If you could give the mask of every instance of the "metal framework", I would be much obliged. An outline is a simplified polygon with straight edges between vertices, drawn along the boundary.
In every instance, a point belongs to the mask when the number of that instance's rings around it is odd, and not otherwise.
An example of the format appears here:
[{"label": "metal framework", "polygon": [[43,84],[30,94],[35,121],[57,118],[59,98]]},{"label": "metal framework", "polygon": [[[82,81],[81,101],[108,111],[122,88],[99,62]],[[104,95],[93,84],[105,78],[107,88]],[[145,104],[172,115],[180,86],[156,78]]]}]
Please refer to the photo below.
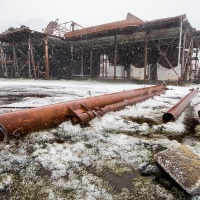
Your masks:
[{"label": "metal framework", "polygon": [[[106,26],[102,25],[64,34],[66,39],[66,40],[70,42],[73,47],[73,57],[78,58],[74,62],[73,67],[77,74],[81,74],[80,69],[84,68],[82,65],[84,59],[88,57],[89,48],[93,47],[93,58],[96,53],[96,59],[98,59],[102,54],[108,56],[109,61],[114,67],[112,79],[116,79],[116,66],[120,65],[124,66],[126,78],[130,79],[130,64],[134,65],[139,68],[144,68],[144,79],[154,80],[158,79],[157,74],[158,66],[160,65],[168,69],[172,69],[176,77],[176,80],[180,83],[185,80],[191,80],[195,70],[193,70],[194,50],[197,47],[194,35],[196,31],[192,28],[185,15],[142,23],[141,20],[137,25],[134,21],[124,22],[124,24],[129,23],[129,26],[125,27],[121,26],[123,22],[117,22],[119,29],[116,28],[116,23],[107,24]],[[92,67],[95,69],[90,69],[96,77],[99,75],[99,68],[96,68],[99,60],[93,60],[93,66],[90,62],[90,68]],[[87,69],[85,66],[84,75],[89,74]],[[83,65],[87,65],[87,59]],[[199,58],[197,54],[195,58]],[[105,73],[101,74],[104,77]]]},{"label": "metal framework", "polygon": [[[1,64],[0,77],[54,78],[64,78],[68,79],[79,78],[98,78],[109,79],[111,78],[115,80],[119,78],[127,79],[131,79],[131,66],[143,69],[142,79],[147,80],[158,80],[159,65],[174,72],[175,81],[181,84],[184,80],[194,80],[199,79],[200,75],[198,60],[199,55],[200,33],[192,28],[185,15],[163,19],[145,22],[134,16],[128,14],[127,19],[122,21],[88,28],[84,28],[78,24],[72,21],[61,24],[58,24],[58,19],[49,23],[43,33],[36,32],[24,27],[17,29],[11,29],[7,32],[0,35],[0,62]],[[123,75],[119,76],[116,68],[123,65]],[[107,62],[102,62],[102,55],[106,57]],[[113,67],[112,75],[109,70]]]},{"label": "metal framework", "polygon": [[49,22],[49,23],[45,29],[43,29],[43,32],[46,34],[51,35],[55,35],[60,37],[64,37],[64,34],[67,32],[75,31],[76,30],[83,29],[83,27],[75,22],[73,21],[66,22],[59,24],[58,21],[60,19],[57,19],[54,21]]}]

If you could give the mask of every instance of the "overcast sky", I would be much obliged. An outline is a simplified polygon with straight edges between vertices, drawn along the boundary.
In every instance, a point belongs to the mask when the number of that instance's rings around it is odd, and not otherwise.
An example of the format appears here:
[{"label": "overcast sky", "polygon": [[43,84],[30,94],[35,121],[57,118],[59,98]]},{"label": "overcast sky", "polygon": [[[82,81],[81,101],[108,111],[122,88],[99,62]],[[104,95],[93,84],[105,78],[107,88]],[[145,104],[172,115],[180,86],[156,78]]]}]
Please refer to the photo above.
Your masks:
[{"label": "overcast sky", "polygon": [[0,32],[1,32],[10,27],[20,27],[20,25],[25,25],[34,30],[40,31],[45,28],[49,21],[53,21],[58,18],[60,23],[71,21],[74,21],[84,27],[87,27],[101,24],[123,20],[125,19],[128,12],[142,19],[147,21],[186,14],[186,15],[193,28],[200,30],[200,0],[0,0],[0,4],[1,8],[0,13]]}]

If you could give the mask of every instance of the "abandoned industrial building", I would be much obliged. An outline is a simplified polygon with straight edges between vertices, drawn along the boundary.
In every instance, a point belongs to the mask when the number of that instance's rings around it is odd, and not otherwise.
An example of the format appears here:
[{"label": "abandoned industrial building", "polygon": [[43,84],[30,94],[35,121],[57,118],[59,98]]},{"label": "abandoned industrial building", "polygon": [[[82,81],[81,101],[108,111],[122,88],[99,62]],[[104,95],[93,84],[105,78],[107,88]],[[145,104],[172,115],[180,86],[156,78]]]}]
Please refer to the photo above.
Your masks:
[{"label": "abandoned industrial building", "polygon": [[4,78],[65,79],[108,79],[133,80],[178,81],[196,81],[200,78],[199,63],[200,32],[193,28],[185,15],[150,21],[144,21],[133,15],[128,13],[126,19],[121,21],[85,28],[72,21],[61,24],[57,20],[49,23],[43,32],[34,31],[25,26],[18,28],[10,28],[0,34],[0,77]]}]

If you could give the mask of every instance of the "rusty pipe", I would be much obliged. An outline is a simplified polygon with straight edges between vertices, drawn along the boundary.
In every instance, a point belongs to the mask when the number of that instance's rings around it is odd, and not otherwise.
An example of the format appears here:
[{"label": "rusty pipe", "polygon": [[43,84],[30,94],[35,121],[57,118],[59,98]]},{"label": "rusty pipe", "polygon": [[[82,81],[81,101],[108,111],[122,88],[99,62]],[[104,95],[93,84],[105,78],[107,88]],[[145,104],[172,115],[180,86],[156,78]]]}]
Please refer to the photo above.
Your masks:
[{"label": "rusty pipe", "polygon": [[3,140],[6,135],[10,137],[17,135],[22,135],[31,132],[37,131],[54,127],[62,123],[67,120],[72,116],[78,111],[79,113],[87,111],[87,107],[88,108],[93,111],[96,107],[101,108],[111,104],[117,103],[126,99],[132,98],[137,96],[141,96],[146,94],[155,93],[164,90],[166,90],[166,86],[163,84],[159,85],[149,87],[142,88],[109,94],[107,94],[95,97],[86,98],[81,100],[69,101],[70,102],[56,104],[23,110],[0,114],[0,140]]},{"label": "rusty pipe", "polygon": [[175,121],[179,116],[185,109],[190,103],[192,99],[193,98],[197,95],[198,91],[198,89],[192,89],[190,93],[183,98],[175,105],[166,112],[164,113],[162,117],[162,121],[165,123],[172,121]]},{"label": "rusty pipe", "polygon": [[159,95],[165,92],[163,91],[159,91],[159,92],[147,94],[146,95],[134,97],[130,99],[126,99],[122,101],[112,104],[106,106],[102,108],[98,108],[97,106],[94,110],[89,110],[86,112],[79,112],[79,114],[75,115],[71,118],[72,124],[79,124],[79,123],[84,126],[88,124],[87,123],[96,117],[102,116],[108,112],[113,111],[117,111],[124,108],[129,105],[133,105],[133,104],[141,102],[146,100],[156,95]]}]

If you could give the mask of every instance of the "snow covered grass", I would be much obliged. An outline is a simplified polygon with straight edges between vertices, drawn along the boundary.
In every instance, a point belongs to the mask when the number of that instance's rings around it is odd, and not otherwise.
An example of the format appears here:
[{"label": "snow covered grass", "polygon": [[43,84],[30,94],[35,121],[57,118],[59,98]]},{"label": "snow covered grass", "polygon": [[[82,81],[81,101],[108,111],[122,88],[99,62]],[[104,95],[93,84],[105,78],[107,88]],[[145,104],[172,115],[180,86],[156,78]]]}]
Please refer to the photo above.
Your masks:
[{"label": "snow covered grass", "polygon": [[[1,144],[0,159],[0,188],[4,193],[0,194],[2,200],[6,195],[11,194],[10,199],[17,199],[20,195],[26,197],[31,193],[32,199],[64,199],[127,199],[132,197],[132,199],[179,199],[187,199],[188,197],[185,193],[171,183],[171,189],[163,185],[155,180],[165,178],[163,177],[155,179],[154,175],[141,176],[140,169],[146,166],[160,170],[155,163],[153,156],[156,152],[169,147],[176,147],[181,142],[186,144],[195,154],[200,155],[200,144],[198,135],[195,138],[191,135],[184,139],[187,133],[187,129],[185,121],[189,117],[196,116],[199,109],[200,95],[198,94],[192,101],[190,107],[187,108],[176,121],[165,124],[162,123],[162,114],[175,104],[188,93],[190,88],[198,87],[198,85],[184,87],[170,86],[166,93],[152,98],[140,103],[125,108],[117,112],[112,112],[108,113],[99,119],[96,118],[90,122],[90,127],[85,128],[81,128],[80,125],[73,126],[69,120],[53,129],[32,133],[25,136],[20,140],[12,139],[9,145]],[[59,80],[59,81],[7,79],[0,79],[0,85],[1,97],[17,96],[17,100],[1,99],[1,106],[0,113],[15,110],[19,107],[34,107],[63,102],[97,95],[144,87],[148,87],[148,85],[139,85],[131,83],[100,83],[96,81],[71,81]],[[128,172],[132,178],[126,180],[129,184],[130,188],[123,188],[123,180]],[[122,182],[115,182],[117,177]],[[117,189],[119,184],[123,189]],[[192,199],[198,199],[200,196],[196,196]],[[176,137],[180,137],[177,142]],[[170,137],[175,138],[173,141]]]}]

